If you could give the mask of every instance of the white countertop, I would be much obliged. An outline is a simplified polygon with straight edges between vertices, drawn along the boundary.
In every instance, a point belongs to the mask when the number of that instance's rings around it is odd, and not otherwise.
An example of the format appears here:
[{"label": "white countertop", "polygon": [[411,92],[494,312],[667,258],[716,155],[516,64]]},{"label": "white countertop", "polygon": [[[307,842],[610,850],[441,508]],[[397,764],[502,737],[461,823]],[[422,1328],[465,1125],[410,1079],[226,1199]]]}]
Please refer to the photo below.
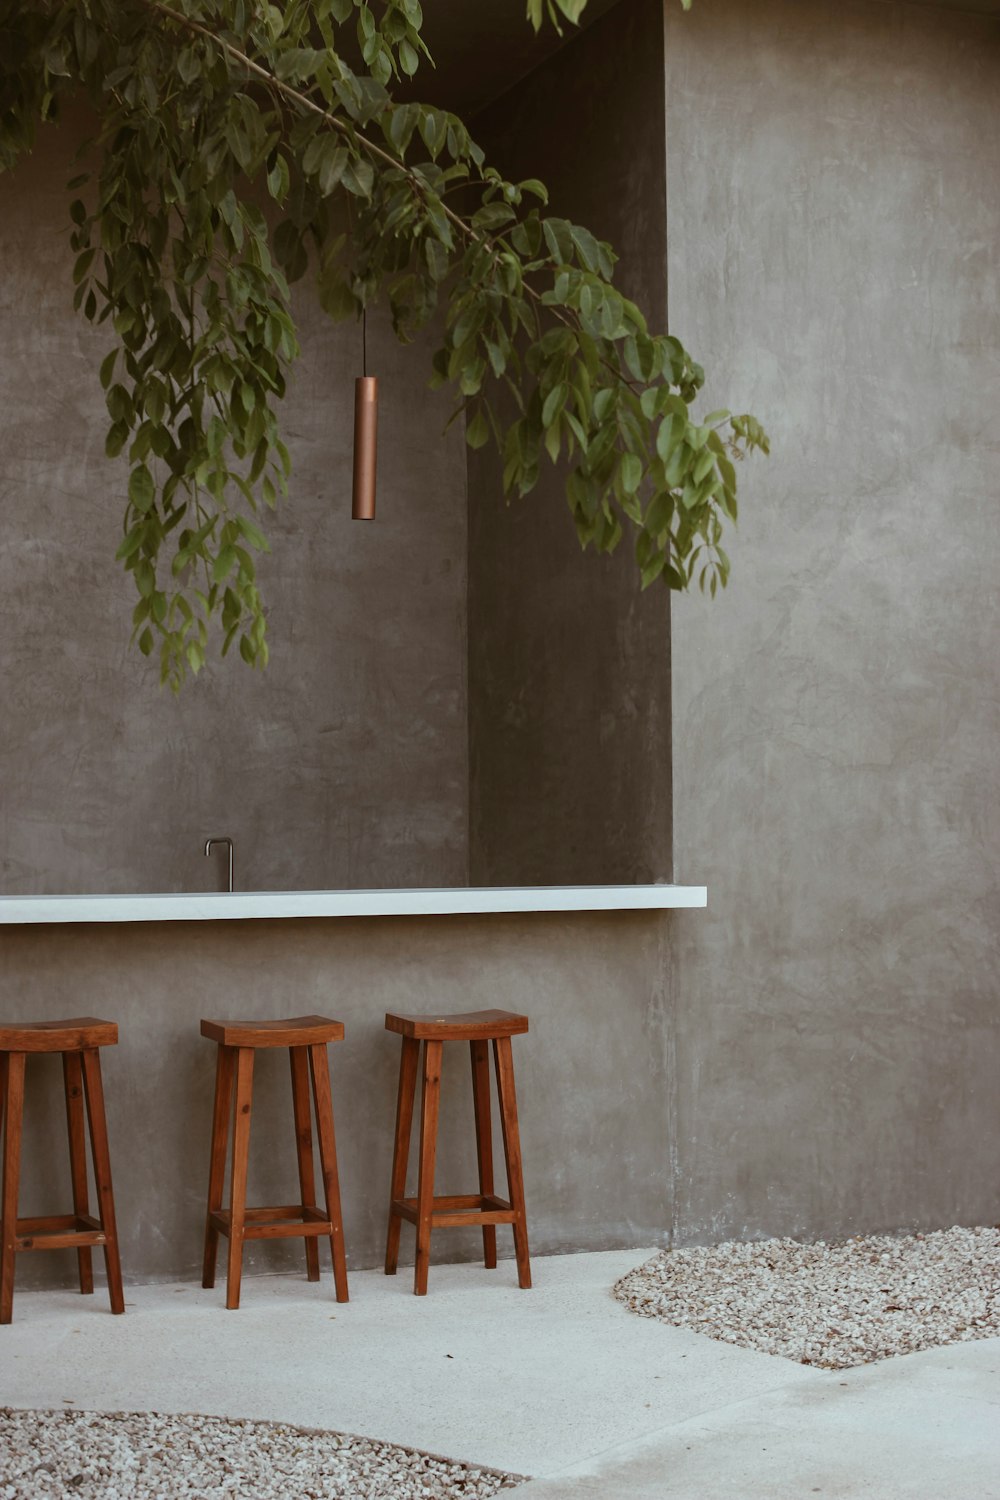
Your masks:
[{"label": "white countertop", "polygon": [[706,907],[706,886],[638,885],[505,888],[500,887],[436,889],[193,893],[117,895],[0,896],[0,924],[193,921],[282,918],[387,916],[673,909]]}]

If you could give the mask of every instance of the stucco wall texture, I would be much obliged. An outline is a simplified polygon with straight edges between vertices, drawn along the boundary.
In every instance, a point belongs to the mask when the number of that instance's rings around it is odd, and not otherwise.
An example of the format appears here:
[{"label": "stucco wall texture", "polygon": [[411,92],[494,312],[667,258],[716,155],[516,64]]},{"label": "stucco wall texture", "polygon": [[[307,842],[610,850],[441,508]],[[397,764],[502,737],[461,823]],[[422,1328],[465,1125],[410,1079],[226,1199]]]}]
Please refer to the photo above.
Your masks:
[{"label": "stucco wall texture", "polygon": [[1000,339],[1000,21],[905,4],[714,0],[685,14],[667,4],[668,189],[670,325],[711,371],[707,403],[755,411],[771,431],[773,457],[745,467],[731,588],[713,604],[681,599],[673,608],[675,851],[677,876],[707,881],[711,904],[701,920],[678,923],[673,951],[676,1034],[676,1232],[680,1241],[783,1233],[806,1236],[996,1220],[1000,1157],[998,954],[1000,950],[1000,760],[998,540]]},{"label": "stucco wall texture", "polygon": [[178,700],[158,686],[158,665],[128,647],[135,588],[116,562],[128,468],[103,456],[107,417],[96,373],[105,341],[73,311],[66,183],[89,122],[72,116],[63,128],[45,131],[32,158],[0,181],[0,454],[0,686],[0,893],[225,889],[225,855],[203,858],[205,837],[225,833],[236,840],[236,881],[243,890],[461,884],[467,879],[467,755],[465,685],[466,471],[461,430],[445,432],[451,401],[427,388],[433,340],[403,350],[382,318],[369,320],[369,371],[381,377],[379,504],[374,524],[350,520],[354,379],[361,371],[361,329],[328,321],[305,283],[294,289],[302,352],[281,417],[294,465],[290,497],[264,523],[274,547],[258,568],[269,609],[270,669],[254,674],[233,654],[187,684]]}]

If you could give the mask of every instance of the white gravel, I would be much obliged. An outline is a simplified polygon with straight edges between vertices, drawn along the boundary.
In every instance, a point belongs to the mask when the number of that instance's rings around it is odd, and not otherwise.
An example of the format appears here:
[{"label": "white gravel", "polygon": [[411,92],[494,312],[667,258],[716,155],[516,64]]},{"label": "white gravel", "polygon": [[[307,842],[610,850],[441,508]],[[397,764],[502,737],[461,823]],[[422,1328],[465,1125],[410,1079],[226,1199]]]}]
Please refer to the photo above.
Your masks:
[{"label": "white gravel", "polygon": [[439,1458],[387,1443],[337,1433],[308,1431],[278,1424],[199,1416],[63,1411],[24,1411],[0,1407],[0,1498],[7,1500],[77,1497],[81,1500],[168,1500],[176,1498],[238,1496],[243,1500],[384,1500],[483,1500],[524,1481],[522,1477]]},{"label": "white gravel", "polygon": [[845,1242],[805,1244],[781,1239],[661,1252],[614,1285],[614,1296],[638,1314],[702,1333],[714,1339],[828,1369],[844,1369],[927,1348],[1000,1335],[1000,1228],[958,1228],[906,1237],[858,1237]]}]

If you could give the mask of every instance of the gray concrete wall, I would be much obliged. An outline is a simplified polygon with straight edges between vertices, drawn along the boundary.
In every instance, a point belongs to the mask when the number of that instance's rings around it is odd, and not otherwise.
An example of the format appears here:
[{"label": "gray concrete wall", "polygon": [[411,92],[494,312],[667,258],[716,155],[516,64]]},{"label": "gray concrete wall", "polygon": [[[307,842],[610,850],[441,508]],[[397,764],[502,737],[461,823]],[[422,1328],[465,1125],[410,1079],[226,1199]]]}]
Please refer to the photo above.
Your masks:
[{"label": "gray concrete wall", "polygon": [[[547,466],[534,494],[505,506],[498,460],[489,446],[469,459],[469,578],[470,861],[472,884],[644,881],[671,877],[669,598],[664,588],[640,594],[634,557],[627,540],[612,558],[581,552],[564,496],[563,475]],[[510,177],[540,176],[551,190],[550,212],[582,222],[613,244],[622,257],[615,278],[647,310],[653,328],[664,328],[666,310],[662,34],[661,0],[625,0],[476,120],[476,133],[493,161]]]},{"label": "gray concrete wall", "polygon": [[772,431],[773,458],[746,467],[731,589],[713,605],[679,600],[674,611],[674,776],[677,877],[708,882],[709,912],[678,918],[674,950],[677,1003],[677,1235],[684,1241],[772,1234],[818,1235],[996,1220],[1000,1157],[998,957],[1000,934],[1000,701],[997,694],[1000,330],[1000,22],[916,6],[803,0],[711,0],[686,14],[667,4],[670,325],[712,372],[707,404],[754,410]]},{"label": "gray concrete wall", "polygon": [[[199,1035],[199,1018],[324,1013],[346,1022],[347,1038],[330,1051],[349,1267],[377,1266],[383,1258],[400,1042],[384,1030],[384,1011],[458,1011],[495,1006],[527,1012],[532,1029],[513,1042],[532,1253],[659,1243],[669,1219],[665,1126],[664,942],[671,916],[615,913],[559,916],[234,922],[0,929],[0,978],[4,1020],[57,1018],[87,1012],[119,1020],[120,1044],[102,1053],[125,1281],[200,1277],[216,1048]],[[42,1057],[28,1060],[22,1215],[66,1210],[70,1187],[59,1059]],[[297,1185],[287,1053],[260,1056],[255,1074],[250,1193],[257,1203],[287,1203]],[[476,1175],[468,1047],[445,1047],[438,1183],[441,1193],[475,1191]],[[18,1258],[17,1286],[72,1280],[76,1265],[71,1251]],[[302,1266],[301,1241],[290,1248],[260,1242],[247,1246],[246,1270]],[[476,1259],[482,1250],[478,1230],[437,1232],[433,1259]],[[413,1233],[404,1227],[403,1260],[412,1265]],[[512,1254],[509,1231],[499,1231],[500,1254]]]},{"label": "gray concrete wall", "polygon": [[134,589],[115,561],[128,469],[103,457],[107,420],[97,376],[102,338],[72,312],[66,181],[73,172],[74,127],[46,133],[33,158],[0,182],[0,453],[0,892],[211,890],[224,881],[224,859],[209,864],[200,852],[206,835],[230,834],[237,844],[237,883],[245,889],[464,884],[467,878],[467,753],[465,687],[466,478],[463,437],[456,426],[442,439],[450,401],[426,390],[432,340],[404,351],[382,321],[369,320],[369,368],[382,377],[378,520],[372,525],[350,522],[353,391],[362,353],[359,329],[330,325],[305,287],[295,301],[304,351],[283,416],[295,467],[290,498],[267,524],[274,551],[259,567],[270,608],[271,665],[264,675],[219,659],[176,700],[158,685],[158,668],[127,648]]}]

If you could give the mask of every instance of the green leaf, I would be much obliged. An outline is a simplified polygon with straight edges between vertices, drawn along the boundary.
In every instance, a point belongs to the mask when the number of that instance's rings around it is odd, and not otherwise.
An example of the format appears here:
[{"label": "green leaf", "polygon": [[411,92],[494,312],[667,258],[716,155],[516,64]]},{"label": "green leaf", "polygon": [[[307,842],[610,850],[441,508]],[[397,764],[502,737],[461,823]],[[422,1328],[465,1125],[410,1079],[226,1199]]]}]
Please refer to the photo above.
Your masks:
[{"label": "green leaf", "polygon": [[320,304],[324,311],[336,321],[343,321],[357,313],[357,303],[344,278],[343,272],[338,265],[325,267],[319,274],[317,285]]},{"label": "green leaf", "polygon": [[308,257],[301,230],[291,219],[285,219],[277,227],[274,234],[275,253],[279,262],[283,267],[290,283],[300,279],[308,267]]},{"label": "green leaf", "polygon": [[660,577],[663,572],[666,561],[666,555],[659,551],[641,569],[641,585],[643,589],[647,588]]},{"label": "green leaf", "polygon": [[147,609],[155,588],[155,570],[150,562],[144,559],[135,564],[134,573],[136,585],[142,597],[147,603]]},{"label": "green leaf", "polygon": [[155,497],[155,484],[151,472],[144,463],[136,466],[132,471],[130,477],[128,490],[130,502],[141,514],[145,514],[152,508]]},{"label": "green leaf", "polygon": [[363,158],[358,158],[353,160],[349,160],[343,170],[342,179],[345,187],[354,195],[364,198],[370,198],[374,179],[374,171],[370,162]]},{"label": "green leaf", "polygon": [[238,527],[245,538],[259,551],[266,552],[270,551],[269,543],[261,530],[251,521],[246,517],[241,515],[236,518]]},{"label": "green leaf", "polygon": [[218,414],[211,416],[206,433],[206,445],[208,452],[213,459],[220,455],[225,445],[228,435],[227,426]]},{"label": "green leaf", "polygon": [[107,389],[112,377],[115,365],[119,352],[118,348],[114,348],[105,357],[100,366],[99,377],[102,388]]},{"label": "green leaf", "polygon": [[106,398],[107,408],[115,423],[120,423],[130,427],[134,417],[134,407],[132,399],[127,390],[122,384],[116,383],[108,391]]},{"label": "green leaf", "polygon": [[542,416],[542,425],[547,428],[552,424],[555,418],[562,410],[566,403],[568,395],[568,387],[564,382],[555,386],[548,394],[543,405]]},{"label": "green leaf", "polygon": [[330,195],[340,181],[350,158],[348,151],[341,143],[339,136],[332,133],[327,133],[315,137],[306,151],[303,161],[304,171],[316,176],[321,194],[325,197]]},{"label": "green leaf", "polygon": [[182,49],[177,57],[177,72],[185,84],[192,84],[202,73],[202,58],[199,48],[195,45],[191,45]]},{"label": "green leaf", "polygon": [[711,451],[706,451],[701,455],[696,464],[693,473],[693,480],[696,485],[700,484],[705,477],[713,471],[716,461],[715,456]]},{"label": "green leaf", "polygon": [[631,451],[622,455],[620,466],[622,486],[626,494],[635,494],[641,482],[643,471],[642,461],[638,454]]},{"label": "green leaf", "polygon": [[284,156],[279,153],[275,157],[274,162],[267,175],[268,190],[272,198],[279,203],[283,203],[289,190],[290,178],[288,165]]},{"label": "green leaf", "polygon": [[487,419],[481,407],[477,407],[475,413],[466,426],[466,442],[471,449],[478,449],[484,446],[489,437],[489,427]]},{"label": "green leaf", "polygon": [[646,512],[643,523],[646,532],[651,537],[660,537],[668,531],[676,508],[673,496],[669,491],[662,491],[654,496]]},{"label": "green leaf", "polygon": [[585,269],[592,271],[597,269],[599,258],[599,249],[596,237],[588,230],[581,226],[573,225],[571,229],[571,236],[579,258]]},{"label": "green leaf", "polygon": [[548,191],[543,183],[538,178],[530,178],[521,181],[518,185],[523,192],[530,193],[538,198],[544,203],[548,203]]},{"label": "green leaf", "polygon": [[214,580],[218,583],[224,582],[231,572],[237,558],[236,549],[230,545],[221,549],[213,564],[212,573]]},{"label": "green leaf", "polygon": [[87,274],[96,254],[96,247],[92,247],[82,252],[77,258],[74,268],[73,275],[74,284],[79,285]]},{"label": "green leaf", "polygon": [[325,57],[323,53],[313,48],[292,47],[286,49],[279,54],[275,64],[275,75],[282,80],[292,79],[297,80],[308,78],[316,72],[317,67],[324,62]]},{"label": "green leaf", "polygon": [[132,556],[138,549],[143,539],[145,532],[145,521],[135,524],[127,534],[118,548],[115,555],[117,560],[124,560]]}]

